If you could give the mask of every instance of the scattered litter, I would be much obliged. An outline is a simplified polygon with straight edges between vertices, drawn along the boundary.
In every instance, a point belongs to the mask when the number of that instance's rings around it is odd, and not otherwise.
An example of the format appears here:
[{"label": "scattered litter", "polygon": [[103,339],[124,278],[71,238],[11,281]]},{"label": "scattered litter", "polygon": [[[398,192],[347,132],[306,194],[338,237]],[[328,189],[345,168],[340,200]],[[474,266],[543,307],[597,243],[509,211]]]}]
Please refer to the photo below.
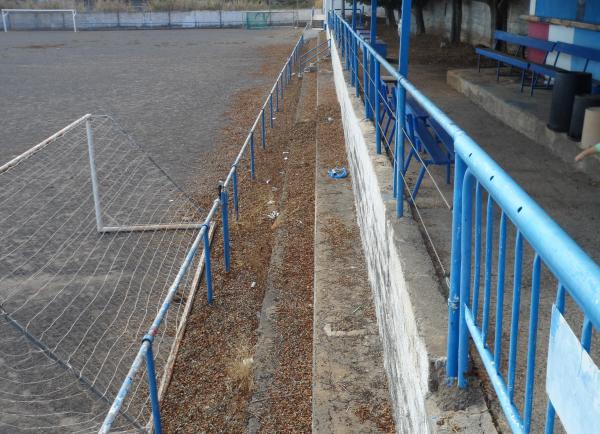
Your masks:
[{"label": "scattered litter", "polygon": [[336,167],[328,170],[328,176],[331,178],[335,179],[339,179],[346,178],[348,175],[347,171],[345,167]]},{"label": "scattered litter", "polygon": [[288,157],[284,157],[284,160],[288,160]]},{"label": "scattered litter", "polygon": [[271,205],[275,203],[275,201],[274,200],[270,200],[266,203],[269,205]]},{"label": "scattered litter", "polygon": [[272,117],[272,120],[276,120],[276,117]]},{"label": "scattered litter", "polygon": [[257,282],[253,281],[250,286],[251,288],[255,288],[256,287],[256,283]]},{"label": "scattered litter", "polygon": [[272,181],[269,179],[267,181],[266,179],[266,184],[268,184]]},{"label": "scattered litter", "polygon": [[269,219],[274,220],[279,216],[279,212],[274,210],[275,211],[273,211],[266,215]]},{"label": "scattered litter", "polygon": [[272,187],[272,191],[274,192],[278,191],[278,188],[276,187]]},{"label": "scattered litter", "polygon": [[173,199],[169,199],[169,202],[173,202],[175,200]]},{"label": "scattered litter", "polygon": [[289,151],[283,151],[283,154],[289,154]]},{"label": "scattered litter", "polygon": [[328,117],[327,120],[328,122],[332,122],[334,119],[332,117]]}]

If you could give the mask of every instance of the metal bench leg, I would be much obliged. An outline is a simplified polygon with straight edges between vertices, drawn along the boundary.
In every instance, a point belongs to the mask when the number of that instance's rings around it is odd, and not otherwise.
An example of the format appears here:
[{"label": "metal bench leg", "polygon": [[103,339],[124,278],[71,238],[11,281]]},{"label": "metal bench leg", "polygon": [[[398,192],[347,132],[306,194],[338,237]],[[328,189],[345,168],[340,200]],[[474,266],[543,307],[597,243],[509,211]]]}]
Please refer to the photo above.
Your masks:
[{"label": "metal bench leg", "polygon": [[523,69],[521,73],[521,81],[520,92],[522,93],[524,88],[525,78],[525,70]]},{"label": "metal bench leg", "polygon": [[413,189],[411,197],[412,198],[408,199],[414,203],[414,200],[416,200],[417,195],[426,170],[426,167],[430,164],[430,160],[425,160],[424,164],[420,171],[415,185]]},{"label": "metal bench leg", "polygon": [[450,162],[447,163],[446,172],[446,184],[448,184],[448,186],[451,182],[451,167],[452,163]]},{"label": "metal bench leg", "polygon": [[477,60],[478,73],[479,73],[481,69],[480,65],[481,55],[478,55]]},{"label": "metal bench leg", "polygon": [[411,150],[408,155],[407,159],[406,159],[404,167],[402,168],[403,172],[403,174],[406,174],[413,156],[416,155],[415,151],[411,147]]},{"label": "metal bench leg", "polygon": [[531,96],[533,96],[534,90],[536,83],[536,74],[534,71],[532,74],[531,85],[530,97]]},{"label": "metal bench leg", "polygon": [[500,61],[497,62],[496,78],[497,82],[499,82],[500,72]]}]

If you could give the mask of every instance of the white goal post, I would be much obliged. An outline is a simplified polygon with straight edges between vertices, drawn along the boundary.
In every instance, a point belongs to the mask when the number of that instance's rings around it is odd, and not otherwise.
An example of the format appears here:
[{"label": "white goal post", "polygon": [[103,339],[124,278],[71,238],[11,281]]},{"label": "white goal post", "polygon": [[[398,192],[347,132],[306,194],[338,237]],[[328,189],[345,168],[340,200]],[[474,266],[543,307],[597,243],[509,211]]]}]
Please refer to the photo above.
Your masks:
[{"label": "white goal post", "polygon": [[2,9],[1,12],[4,32],[8,32],[8,25],[7,18],[10,13],[54,13],[54,12],[63,14],[68,13],[72,15],[73,31],[77,33],[76,18],[76,14],[77,14],[75,9]]}]

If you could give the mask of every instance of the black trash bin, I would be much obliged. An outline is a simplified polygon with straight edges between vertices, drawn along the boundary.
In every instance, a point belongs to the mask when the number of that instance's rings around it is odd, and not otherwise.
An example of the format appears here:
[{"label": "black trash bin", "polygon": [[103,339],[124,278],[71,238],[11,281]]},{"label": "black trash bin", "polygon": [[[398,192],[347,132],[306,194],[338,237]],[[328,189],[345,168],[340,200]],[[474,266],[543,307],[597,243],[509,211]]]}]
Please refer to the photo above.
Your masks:
[{"label": "black trash bin", "polygon": [[568,136],[580,142],[584,123],[585,111],[587,108],[600,106],[600,95],[576,95],[574,99],[573,107]]},{"label": "black trash bin", "polygon": [[556,73],[552,95],[548,128],[558,132],[566,132],[569,130],[575,95],[580,94],[587,94],[591,93],[592,77],[591,73],[571,71],[557,71]]}]

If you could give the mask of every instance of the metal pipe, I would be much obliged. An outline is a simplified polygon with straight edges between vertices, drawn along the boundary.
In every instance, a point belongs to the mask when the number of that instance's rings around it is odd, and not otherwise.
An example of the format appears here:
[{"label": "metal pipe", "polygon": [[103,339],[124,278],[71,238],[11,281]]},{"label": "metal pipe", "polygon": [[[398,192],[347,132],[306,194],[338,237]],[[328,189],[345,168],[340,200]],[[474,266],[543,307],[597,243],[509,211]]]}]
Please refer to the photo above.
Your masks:
[{"label": "metal pipe", "polygon": [[465,318],[470,296],[471,258],[472,228],[472,191],[475,180],[469,168],[467,168],[464,175],[462,188],[461,237],[460,291],[460,297],[459,308],[460,312],[458,354],[458,383],[459,387],[463,388],[467,386],[465,375],[468,370],[468,330]]},{"label": "metal pipe", "polygon": [[89,117],[85,120],[86,127],[88,150],[90,170],[90,174],[92,187],[92,192],[94,204],[97,232],[103,232],[103,225],[101,213],[99,190],[95,161],[95,155],[93,131]]},{"label": "metal pipe", "polygon": [[162,434],[159,400],[158,399],[158,393],[152,346],[154,336],[146,335],[142,341],[148,342],[148,346],[146,352],[146,357],[147,375],[149,387],[149,392],[151,403],[152,416],[154,432],[157,434]]},{"label": "metal pipe", "polygon": [[221,188],[220,196],[221,198],[222,223],[223,245],[224,262],[225,268],[225,272],[230,272],[230,267],[231,263],[230,256],[230,247],[228,213],[228,193],[226,188]]},{"label": "metal pipe", "polygon": [[185,230],[200,229],[203,225],[199,223],[184,223],[182,224],[159,224],[141,225],[119,226],[111,226],[101,227],[98,232],[105,233],[130,232],[149,231],[172,230]]},{"label": "metal pipe", "polygon": [[27,159],[40,150],[78,125],[91,117],[91,114],[86,114],[80,118],[70,124],[47,138],[38,144],[29,149],[18,156],[14,158],[0,167],[0,174],[15,166],[25,159]]},{"label": "metal pipe", "polygon": [[255,158],[254,141],[253,136],[254,138],[253,131],[250,135],[250,167],[251,179],[255,180]]}]

